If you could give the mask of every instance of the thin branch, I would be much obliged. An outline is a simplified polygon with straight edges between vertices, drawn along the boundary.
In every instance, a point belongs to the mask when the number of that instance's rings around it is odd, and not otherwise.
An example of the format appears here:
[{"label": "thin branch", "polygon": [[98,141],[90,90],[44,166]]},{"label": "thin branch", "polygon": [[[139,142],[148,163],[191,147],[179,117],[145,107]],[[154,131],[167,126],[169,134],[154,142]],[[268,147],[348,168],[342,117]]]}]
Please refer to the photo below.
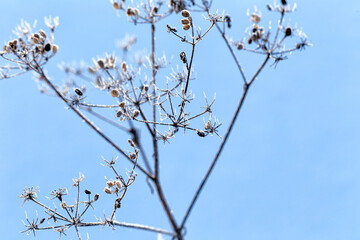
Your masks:
[{"label": "thin branch", "polygon": [[201,182],[201,183],[196,192],[188,208],[181,224],[180,229],[183,229],[184,226],[202,190],[214,167],[230,135],[232,129],[238,116],[241,109],[246,98],[247,93],[250,88],[250,87],[254,81],[266,64],[270,58],[270,55],[268,55],[260,67],[257,71],[252,78],[249,83],[244,85],[244,91],[233,117],[228,129],[218,150],[209,168]]}]

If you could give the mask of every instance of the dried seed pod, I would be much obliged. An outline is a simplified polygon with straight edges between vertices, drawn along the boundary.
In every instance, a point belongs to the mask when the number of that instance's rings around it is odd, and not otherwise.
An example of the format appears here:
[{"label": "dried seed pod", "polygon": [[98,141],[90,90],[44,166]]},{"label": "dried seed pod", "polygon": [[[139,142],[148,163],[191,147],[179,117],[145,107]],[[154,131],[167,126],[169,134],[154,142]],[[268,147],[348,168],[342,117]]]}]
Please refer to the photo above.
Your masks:
[{"label": "dried seed pod", "polygon": [[77,87],[74,91],[77,95],[82,96],[83,96],[83,92],[78,88]]},{"label": "dried seed pod", "polygon": [[285,0],[281,0],[282,5],[285,5],[283,6],[287,5],[287,1]]},{"label": "dried seed pod", "polygon": [[143,88],[146,93],[149,89],[149,85],[144,85],[144,88]]},{"label": "dried seed pod", "polygon": [[292,34],[292,29],[289,27],[288,26],[285,30],[285,37],[291,36]]},{"label": "dried seed pod", "polygon": [[122,116],[123,112],[122,114],[122,111],[118,111],[116,114],[116,118],[117,116],[118,118]]},{"label": "dried seed pod", "polygon": [[121,203],[119,198],[117,199],[116,199],[114,207],[116,208],[120,208],[121,207]]},{"label": "dried seed pod", "polygon": [[113,3],[113,8],[117,10],[121,8],[121,7],[120,3],[116,2]]},{"label": "dried seed pod", "polygon": [[126,61],[122,62],[121,67],[123,72],[127,72],[128,67],[127,66],[126,62],[124,62]]},{"label": "dried seed pod", "polygon": [[152,9],[153,14],[154,13],[158,13],[158,7],[154,6]]},{"label": "dried seed pod", "polygon": [[181,20],[181,24],[185,25],[189,25],[190,23],[191,22],[187,19],[185,18]]},{"label": "dried seed pod", "polygon": [[120,108],[124,108],[125,106],[125,101],[121,101],[123,102],[120,102],[119,106]]},{"label": "dried seed pod", "polygon": [[190,12],[186,10],[182,10],[181,15],[184,17],[190,17]]},{"label": "dried seed pod", "polygon": [[121,189],[122,187],[122,185],[120,181],[114,181],[114,183],[118,189]]},{"label": "dried seed pod", "polygon": [[54,54],[58,52],[58,48],[59,48],[57,45],[53,44],[51,48],[51,50]]},{"label": "dried seed pod", "polygon": [[132,15],[133,17],[133,12],[132,8],[127,8],[126,12],[127,16],[131,17]]},{"label": "dried seed pod", "polygon": [[40,224],[41,224],[47,219],[43,218],[42,218],[39,223]]},{"label": "dried seed pod", "polygon": [[47,37],[45,31],[41,29],[40,28],[39,32],[42,37],[46,38]]},{"label": "dried seed pod", "polygon": [[231,28],[231,17],[228,15],[227,14],[224,18],[224,20],[227,24],[227,27],[230,28]]},{"label": "dried seed pod", "polygon": [[134,17],[135,15],[136,17],[140,15],[140,13],[139,9],[135,8],[133,10]]},{"label": "dried seed pod", "polygon": [[208,130],[210,129],[212,125],[211,124],[210,119],[205,125],[205,129]]},{"label": "dried seed pod", "polygon": [[97,72],[96,71],[93,67],[88,67],[88,69],[89,73],[93,74]]},{"label": "dried seed pod", "polygon": [[115,89],[111,91],[111,96],[115,98],[120,96],[120,92],[116,89]]},{"label": "dried seed pod", "polygon": [[62,209],[66,209],[67,205],[66,202],[63,201],[63,203],[62,201],[60,205]]},{"label": "dried seed pod", "polygon": [[130,139],[128,139],[128,142],[131,147],[135,147],[134,142]]},{"label": "dried seed pod", "polygon": [[39,42],[40,42],[38,38],[33,37],[31,38],[34,44],[39,44]]},{"label": "dried seed pod", "polygon": [[97,201],[99,198],[99,194],[97,192],[94,196],[94,201]]},{"label": "dried seed pod", "polygon": [[109,188],[113,187],[114,185],[115,184],[111,181],[107,181],[107,183],[106,183]]},{"label": "dried seed pod", "polygon": [[104,192],[108,194],[112,194],[112,192],[110,188],[106,187],[104,188]]},{"label": "dried seed pod", "polygon": [[259,23],[261,19],[260,15],[259,15],[255,13],[254,12],[251,16],[251,19],[250,19],[252,22]]},{"label": "dried seed pod", "polygon": [[186,54],[183,50],[180,54],[180,58],[183,63],[186,64],[187,62]]},{"label": "dried seed pod", "polygon": [[86,194],[90,195],[91,193],[91,191],[87,189],[84,190],[85,194]]},{"label": "dried seed pod", "polygon": [[105,67],[105,64],[103,59],[98,59],[97,62],[98,67],[103,68]]},{"label": "dried seed pod", "polygon": [[186,31],[190,29],[190,25],[184,25],[183,27],[183,31],[184,30]]},{"label": "dried seed pod", "polygon": [[134,118],[138,117],[140,113],[140,111],[138,110],[134,110],[132,116]]},{"label": "dried seed pod", "polygon": [[200,130],[196,130],[197,135],[201,137],[205,137],[206,135],[206,133],[204,131]]},{"label": "dried seed pod", "polygon": [[34,35],[33,33],[33,37],[39,39],[40,39],[40,38],[39,34],[35,33]]},{"label": "dried seed pod", "polygon": [[135,160],[137,156],[138,155],[134,152],[130,153],[130,156],[129,156],[131,160]]},{"label": "dried seed pod", "polygon": [[238,42],[236,47],[237,47],[238,50],[242,50],[244,48],[244,44],[240,42]]},{"label": "dried seed pod", "polygon": [[51,45],[52,44],[49,43],[45,44],[44,49],[47,53],[48,52],[51,50]]}]

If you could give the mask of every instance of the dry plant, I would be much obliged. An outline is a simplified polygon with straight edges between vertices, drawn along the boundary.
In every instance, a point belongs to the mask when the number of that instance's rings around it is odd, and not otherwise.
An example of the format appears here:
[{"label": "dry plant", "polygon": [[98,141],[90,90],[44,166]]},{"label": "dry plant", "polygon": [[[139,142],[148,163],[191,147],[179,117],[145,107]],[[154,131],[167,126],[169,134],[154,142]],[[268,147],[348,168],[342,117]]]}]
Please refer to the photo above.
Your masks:
[{"label": "dry plant", "polygon": [[[136,40],[135,36],[128,36],[119,45],[123,53],[122,57],[107,54],[102,58],[94,58],[91,65],[84,67],[76,67],[69,65],[61,65],[67,76],[67,81],[62,85],[56,85],[48,76],[44,68],[45,64],[56,55],[59,48],[55,43],[54,33],[59,23],[59,18],[44,18],[49,31],[35,31],[29,23],[22,21],[15,31],[17,38],[8,42],[4,47],[0,55],[7,63],[0,67],[0,79],[11,78],[30,71],[34,72],[41,92],[58,97],[103,139],[118,151],[122,159],[129,160],[134,166],[123,178],[115,168],[117,158],[110,160],[104,159],[104,166],[109,167],[114,175],[114,180],[106,179],[104,193],[114,195],[113,211],[110,215],[91,221],[85,219],[84,214],[101,200],[101,196],[80,187],[83,175],[73,179],[73,186],[77,193],[77,197],[74,203],[65,202],[65,196],[68,192],[66,188],[60,188],[51,192],[49,199],[58,201],[60,208],[47,206],[37,199],[38,188],[26,188],[19,197],[24,199],[24,203],[31,202],[41,206],[44,210],[45,217],[32,220],[26,219],[24,232],[29,234],[44,230],[51,230],[59,233],[59,238],[72,228],[76,231],[78,238],[82,239],[80,232],[82,227],[97,226],[114,228],[116,226],[135,228],[171,236],[175,239],[184,239],[185,226],[193,208],[224,148],[251,86],[268,63],[275,67],[291,53],[311,45],[303,32],[295,27],[285,26],[284,17],[295,10],[296,5],[290,6],[286,0],[282,0],[279,4],[267,5],[267,9],[278,17],[275,28],[261,26],[261,13],[256,9],[248,14],[251,24],[246,30],[246,36],[241,40],[234,40],[226,34],[226,30],[232,26],[231,16],[211,11],[212,1],[171,0],[167,1],[144,1],[135,6],[133,2],[128,4],[123,0],[119,1],[113,0],[112,5],[115,10],[126,13],[129,21],[135,24],[148,24],[151,30],[151,54],[144,56],[138,56],[133,64],[127,61],[127,56]],[[221,143],[206,173],[180,221],[176,219],[166,199],[160,180],[159,142],[166,144],[180,131],[196,133],[201,138],[211,135],[216,135]],[[194,76],[193,62],[197,46],[205,41],[209,31],[217,31],[221,36],[239,71],[239,77],[243,83],[242,94],[229,125],[223,130],[222,125],[213,114],[212,107],[216,100],[205,97],[206,105],[195,114],[190,114],[189,105],[194,101],[190,81]],[[116,221],[115,215],[130,186],[135,182],[136,171],[144,175],[155,189],[172,229],[166,230],[144,225]],[[155,46],[156,25],[172,14],[176,14],[179,22],[176,26],[167,25],[166,29],[158,29],[173,35],[173,39],[191,47],[191,52],[180,51],[179,58],[183,65],[181,70],[175,70],[168,76],[165,84],[158,81],[157,76],[160,69],[167,68],[169,63],[166,57],[158,57]],[[89,115],[100,119],[129,134],[128,147],[132,149],[129,153],[112,140],[90,120]],[[251,77],[247,78],[237,56],[243,52],[249,52],[263,57],[263,61]],[[115,103],[111,105],[90,103],[91,94],[86,94],[88,88],[95,88],[103,92]],[[151,158],[146,156],[137,128],[140,124],[145,129],[151,138],[153,154]],[[203,32],[192,17],[196,14],[203,14],[208,23]],[[107,108],[114,117],[96,112],[96,108]],[[293,47],[286,49],[284,43],[291,38],[294,43]],[[146,77],[145,71],[150,71],[151,77]],[[207,120],[197,122],[192,120],[206,118]],[[50,226],[44,226],[43,222],[48,222]],[[80,199],[83,192],[85,200]]]}]

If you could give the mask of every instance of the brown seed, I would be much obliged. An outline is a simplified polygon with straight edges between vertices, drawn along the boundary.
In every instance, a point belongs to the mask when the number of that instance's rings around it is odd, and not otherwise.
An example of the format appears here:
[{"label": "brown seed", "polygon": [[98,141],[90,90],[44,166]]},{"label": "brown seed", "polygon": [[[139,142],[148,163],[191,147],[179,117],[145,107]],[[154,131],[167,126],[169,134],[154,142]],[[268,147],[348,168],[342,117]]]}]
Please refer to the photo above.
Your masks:
[{"label": "brown seed", "polygon": [[117,116],[118,118],[122,116],[123,112],[122,114],[122,111],[118,111],[116,114],[116,118]]},{"label": "brown seed", "polygon": [[117,10],[121,8],[121,6],[118,2],[114,2],[113,4],[113,8]]},{"label": "brown seed", "polygon": [[126,62],[124,62],[126,61],[122,62],[121,67],[123,72],[126,72],[128,67],[127,66]]},{"label": "brown seed", "polygon": [[63,201],[63,203],[62,201],[60,205],[62,209],[66,209],[67,205],[66,202]]},{"label": "brown seed", "polygon": [[190,16],[190,12],[186,10],[182,10],[181,15],[184,17],[189,17]]},{"label": "brown seed", "polygon": [[51,48],[51,50],[54,54],[57,53],[59,47],[57,45],[53,44]]},{"label": "brown seed", "polygon": [[108,194],[112,194],[111,188],[110,190],[108,187],[105,187],[104,190],[104,192]]},{"label": "brown seed", "polygon": [[135,160],[136,158],[136,153],[132,152],[134,153],[130,153],[130,156],[129,156],[131,160]]},{"label": "brown seed", "polygon": [[94,201],[97,201],[99,198],[99,194],[98,193],[94,195]]},{"label": "brown seed", "polygon": [[97,60],[97,64],[100,68],[104,68],[105,66],[104,60],[103,59],[99,59]]},{"label": "brown seed", "polygon": [[111,181],[107,181],[107,186],[110,188],[114,186],[114,183]]},{"label": "brown seed", "polygon": [[132,116],[134,118],[138,117],[140,113],[140,111],[138,110],[134,110]]},{"label": "brown seed", "polygon": [[187,30],[186,31],[190,29],[190,25],[184,25],[183,28],[183,30]]},{"label": "brown seed", "polygon": [[120,108],[124,108],[125,106],[125,101],[122,101],[119,105]]},{"label": "brown seed", "polygon": [[181,20],[181,24],[186,25],[188,25],[190,23],[188,19],[185,18]]},{"label": "brown seed", "polygon": [[47,37],[45,31],[44,30],[40,30],[39,32],[41,36],[43,36],[45,39]]},{"label": "brown seed", "polygon": [[117,97],[121,96],[120,95],[120,92],[117,90],[115,89],[111,91],[111,96],[116,98]]}]

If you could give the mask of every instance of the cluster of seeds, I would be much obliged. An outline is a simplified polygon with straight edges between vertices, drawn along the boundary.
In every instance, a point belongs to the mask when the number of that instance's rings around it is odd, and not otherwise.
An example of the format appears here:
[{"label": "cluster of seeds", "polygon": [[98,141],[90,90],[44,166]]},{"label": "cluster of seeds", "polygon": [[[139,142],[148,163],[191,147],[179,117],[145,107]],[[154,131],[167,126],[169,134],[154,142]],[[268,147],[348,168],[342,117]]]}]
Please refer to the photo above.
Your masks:
[{"label": "cluster of seeds", "polygon": [[192,19],[189,11],[185,10],[182,10],[181,15],[185,18],[181,19],[181,24],[183,25],[183,29],[185,30],[189,30],[192,25]]}]

